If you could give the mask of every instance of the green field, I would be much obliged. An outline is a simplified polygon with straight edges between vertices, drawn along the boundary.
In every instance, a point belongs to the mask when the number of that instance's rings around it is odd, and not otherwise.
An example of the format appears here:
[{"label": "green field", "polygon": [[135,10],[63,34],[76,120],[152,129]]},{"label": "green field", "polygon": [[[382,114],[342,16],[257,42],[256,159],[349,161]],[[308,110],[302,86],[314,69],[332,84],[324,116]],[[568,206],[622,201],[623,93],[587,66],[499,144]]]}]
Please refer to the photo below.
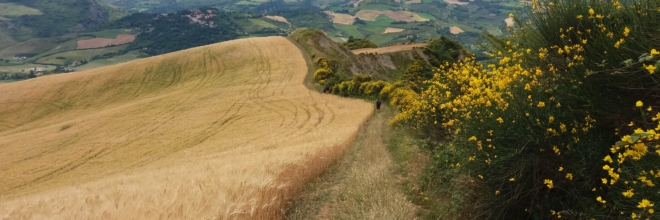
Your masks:
[{"label": "green field", "polygon": [[240,5],[260,5],[260,3],[248,1],[243,0],[235,3],[233,4]]},{"label": "green field", "polygon": [[90,32],[82,33],[81,34],[89,35],[93,35],[98,38],[109,38],[113,39],[122,34],[137,34],[139,30],[127,29],[112,29],[110,30],[106,30],[94,32]]},{"label": "green field", "polygon": [[0,72],[29,72],[29,70],[31,70],[35,68],[38,68],[48,70],[54,70],[55,66],[50,65],[34,64],[22,64],[20,65],[0,66]]},{"label": "green field", "polygon": [[360,3],[360,5],[358,8],[362,10],[395,10],[396,8],[396,7],[388,5],[380,4],[365,4],[366,0],[365,2]]},{"label": "green field", "polygon": [[2,50],[0,50],[0,58],[4,57],[8,57],[10,58],[17,54],[21,54],[30,53],[37,54],[42,53],[51,49],[57,45],[47,39],[35,38],[30,40],[29,40],[13,45]]},{"label": "green field", "polygon": [[121,63],[127,62],[138,59],[139,54],[140,55],[139,51],[130,51],[128,53],[110,58],[106,59],[103,59],[95,60],[83,65],[75,67],[74,69],[78,71],[83,70],[91,69],[106,66],[113,65]]},{"label": "green field", "polygon": [[99,55],[103,55],[109,53],[115,53],[126,49],[128,45],[120,45],[120,46],[101,48],[95,49],[77,50],[64,52],[51,55],[43,57],[37,60],[36,63],[48,64],[57,65],[67,65],[76,60],[91,60],[94,56]]},{"label": "green field", "polygon": [[357,26],[350,25],[334,24],[335,29],[339,30],[345,34],[347,35],[344,37],[349,38],[347,37],[352,36],[358,38],[364,38],[364,35],[357,30]]},{"label": "green field", "polygon": [[235,21],[242,27],[242,28],[245,32],[249,33],[253,33],[260,30],[264,28],[276,28],[277,26],[263,19],[267,19],[268,18],[264,18],[262,19],[243,19]]},{"label": "green field", "polygon": [[12,16],[33,15],[41,15],[43,14],[40,10],[32,8],[22,5],[20,5],[12,3],[0,3],[0,16]]}]

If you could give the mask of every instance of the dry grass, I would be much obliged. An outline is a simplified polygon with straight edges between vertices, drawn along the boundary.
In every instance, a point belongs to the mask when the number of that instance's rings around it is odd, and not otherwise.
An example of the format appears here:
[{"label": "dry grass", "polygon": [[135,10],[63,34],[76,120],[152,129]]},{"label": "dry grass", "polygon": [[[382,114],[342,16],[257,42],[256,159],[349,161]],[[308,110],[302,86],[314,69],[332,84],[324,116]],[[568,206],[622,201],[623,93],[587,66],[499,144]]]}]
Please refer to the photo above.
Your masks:
[{"label": "dry grass", "polygon": [[416,219],[416,206],[409,202],[394,174],[397,168],[385,146],[391,134],[388,124],[388,119],[393,116],[390,109],[384,109],[374,114],[364,131],[358,139],[356,147],[360,148],[344,180],[337,186],[334,201],[321,208],[317,219],[347,219],[364,220],[368,219],[379,220],[409,220]]},{"label": "dry grass", "polygon": [[302,84],[307,72],[305,61],[297,47],[281,36],[236,40],[77,73],[48,76],[0,86],[0,168],[0,218],[25,219],[275,219],[280,217],[286,200],[311,178],[317,175],[341,154],[372,111],[372,105],[362,101],[321,94],[309,90]]},{"label": "dry grass", "polygon": [[470,3],[468,2],[461,2],[457,0],[443,0],[446,2],[450,4],[461,5],[467,5]]},{"label": "dry grass", "polygon": [[362,20],[375,21],[379,15],[383,14],[395,20],[400,21],[412,22],[415,21],[429,21],[429,20],[418,15],[412,12],[404,11],[379,10],[362,10],[357,12],[355,16]]},{"label": "dry grass", "polygon": [[290,24],[287,19],[281,16],[276,16],[266,15],[268,16],[263,16],[265,17],[272,20],[285,23]]},{"label": "dry grass", "polygon": [[85,49],[100,48],[108,46],[113,46],[125,44],[130,43],[134,41],[136,37],[135,35],[118,35],[115,39],[105,38],[97,38],[82,40],[77,41],[77,49]]},{"label": "dry grass", "polygon": [[383,33],[396,33],[404,31],[406,29],[398,28],[387,27]]},{"label": "dry grass", "polygon": [[412,50],[413,48],[426,46],[426,43],[419,43],[417,44],[413,44],[397,45],[384,47],[376,48],[366,48],[353,50],[351,51],[355,54],[368,53],[377,53],[381,54],[397,52],[402,51]]},{"label": "dry grass", "polygon": [[511,17],[504,19],[505,22],[507,27],[512,27],[514,26],[514,22],[513,18],[509,18]]},{"label": "dry grass", "polygon": [[450,33],[455,34],[453,35],[459,34],[464,32],[466,32],[459,27],[457,26],[453,26],[451,27],[450,28]]},{"label": "dry grass", "polygon": [[338,24],[351,25],[354,23],[355,19],[355,17],[349,14],[336,13],[332,11],[323,11],[327,14],[331,16],[332,16],[332,22]]}]

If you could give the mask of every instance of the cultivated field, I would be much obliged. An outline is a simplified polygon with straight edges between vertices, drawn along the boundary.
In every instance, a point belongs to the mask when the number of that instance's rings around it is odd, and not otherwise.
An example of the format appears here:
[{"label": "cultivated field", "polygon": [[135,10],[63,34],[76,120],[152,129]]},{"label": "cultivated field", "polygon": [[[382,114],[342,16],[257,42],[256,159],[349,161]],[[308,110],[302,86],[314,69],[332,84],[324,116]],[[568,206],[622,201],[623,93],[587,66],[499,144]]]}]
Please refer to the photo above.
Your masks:
[{"label": "cultivated field", "polygon": [[383,14],[397,21],[404,21],[408,22],[419,21],[428,21],[429,19],[424,18],[414,13],[406,11],[379,10],[361,10],[354,15],[362,20],[375,21],[379,15]]},{"label": "cultivated field", "polygon": [[327,14],[331,16],[332,16],[332,22],[336,24],[352,25],[354,23],[355,19],[355,17],[349,14],[337,13],[336,13],[332,11],[323,11]]},{"label": "cultivated field", "polygon": [[290,24],[287,19],[281,16],[274,16],[266,15],[268,16],[263,16],[265,17],[272,20],[281,22],[285,23]]},{"label": "cultivated field", "polygon": [[410,50],[416,47],[422,47],[426,46],[426,43],[418,43],[420,44],[415,44],[397,45],[384,47],[374,48],[366,48],[353,50],[351,51],[355,54],[368,53],[377,53],[381,54],[388,53],[403,51]]},{"label": "cultivated field", "polygon": [[236,40],[76,73],[47,76],[0,86],[0,168],[0,218],[21,219],[271,219],[280,217],[286,200],[311,178],[318,174],[340,155],[372,112],[372,105],[363,101],[322,94],[308,90],[303,84],[307,71],[306,64],[298,48],[283,37],[267,37]]},{"label": "cultivated field", "polygon": [[77,49],[85,49],[100,48],[108,46],[113,46],[131,43],[135,40],[135,35],[118,35],[115,39],[105,38],[96,38],[84,40],[79,40],[77,43]]},{"label": "cultivated field", "polygon": [[383,33],[396,33],[404,31],[406,29],[398,28],[387,27]]},{"label": "cultivated field", "polygon": [[450,28],[450,33],[455,34],[459,34],[464,32],[466,32],[459,27],[457,26],[453,26],[451,27]]},{"label": "cultivated field", "polygon": [[33,15],[41,15],[43,14],[40,10],[32,8],[22,5],[11,3],[0,3],[0,16],[12,16]]}]

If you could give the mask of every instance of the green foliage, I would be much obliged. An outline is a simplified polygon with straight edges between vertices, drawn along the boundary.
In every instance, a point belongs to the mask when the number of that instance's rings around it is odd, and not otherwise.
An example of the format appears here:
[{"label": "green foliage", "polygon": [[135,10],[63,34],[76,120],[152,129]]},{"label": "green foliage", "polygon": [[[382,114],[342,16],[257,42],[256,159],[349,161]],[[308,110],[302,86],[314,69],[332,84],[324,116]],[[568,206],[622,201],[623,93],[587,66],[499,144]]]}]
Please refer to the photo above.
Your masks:
[{"label": "green foliage", "polygon": [[439,66],[447,62],[453,62],[460,59],[471,55],[461,44],[454,40],[449,39],[443,36],[439,38],[433,39],[428,42],[424,49],[425,53],[429,56],[429,61],[431,65],[435,66]]},{"label": "green foliage", "polygon": [[107,9],[98,4],[96,1],[88,0],[4,0],[35,8],[43,12],[43,15],[23,15],[14,20],[15,25],[27,27],[33,30],[37,37],[48,37],[59,36],[68,33],[77,32],[100,24],[108,20],[108,14]]},{"label": "green foliage", "polygon": [[357,39],[352,36],[350,36],[347,42],[341,44],[343,45],[349,49],[352,50],[364,48],[377,48],[377,45],[371,41],[367,39],[361,39],[357,38]]},{"label": "green foliage", "polygon": [[[206,24],[191,23],[191,20],[184,16],[192,12],[186,11],[181,11],[177,14],[171,13],[166,15],[152,14],[142,14],[131,16],[118,20],[118,24],[126,24],[130,27],[135,27],[138,25],[142,32],[138,34],[135,41],[128,46],[127,50],[142,49],[147,55],[157,55],[199,46],[220,42],[237,38],[241,32],[240,28],[233,19],[233,13],[220,12],[216,9],[199,10],[206,14],[206,10],[213,10],[214,17],[204,20]],[[213,28],[210,24],[210,21],[214,23]],[[145,16],[151,19],[144,19]]]},{"label": "green foliage", "polygon": [[[432,79],[423,85],[420,93],[385,87],[382,93],[386,92],[402,112],[393,119],[393,124],[409,127],[433,141],[448,141],[443,145],[435,144],[431,165],[427,168],[425,182],[421,190],[431,199],[422,201],[430,218],[523,219],[569,218],[574,219],[618,219],[630,217],[654,218],[650,205],[660,200],[660,196],[653,190],[655,175],[648,170],[658,170],[655,129],[648,124],[649,116],[638,117],[632,107],[637,99],[640,107],[660,105],[656,95],[660,85],[657,70],[659,40],[660,4],[656,1],[605,2],[581,0],[536,2],[525,12],[531,22],[523,23],[516,16],[517,28],[512,30],[511,35],[500,39],[486,35],[489,45],[488,51],[496,60],[486,65],[470,59],[453,64],[442,60],[454,60],[460,55],[447,50],[429,51],[440,65]],[[635,195],[629,198],[624,193],[633,188]],[[438,200],[451,198],[451,204],[441,204]],[[606,160],[611,152],[610,160],[619,158],[620,165]],[[616,133],[633,134],[618,138]],[[633,131],[634,125],[645,126]],[[611,148],[617,139],[623,141]],[[448,48],[442,45],[431,48]],[[660,120],[658,115],[651,120]]]},{"label": "green foliage", "polygon": [[333,30],[333,26],[328,17],[323,11],[311,9],[293,9],[295,10],[284,11],[279,13],[279,15],[286,18],[290,23],[296,27],[301,28],[319,29],[326,31]]}]

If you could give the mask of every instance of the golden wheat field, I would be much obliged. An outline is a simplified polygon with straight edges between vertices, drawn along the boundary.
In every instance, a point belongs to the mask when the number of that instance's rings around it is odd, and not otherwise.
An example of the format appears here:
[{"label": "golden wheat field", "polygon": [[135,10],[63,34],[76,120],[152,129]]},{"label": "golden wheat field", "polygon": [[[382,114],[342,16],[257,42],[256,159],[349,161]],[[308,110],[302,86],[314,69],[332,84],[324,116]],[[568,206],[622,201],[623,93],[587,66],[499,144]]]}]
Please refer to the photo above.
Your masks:
[{"label": "golden wheat field", "polygon": [[322,94],[307,89],[303,84],[308,71],[302,55],[296,46],[282,36],[236,40],[77,73],[47,76],[20,82],[0,85],[0,219],[279,219],[288,198],[340,156],[359,129],[372,113],[372,105],[363,101]]}]

